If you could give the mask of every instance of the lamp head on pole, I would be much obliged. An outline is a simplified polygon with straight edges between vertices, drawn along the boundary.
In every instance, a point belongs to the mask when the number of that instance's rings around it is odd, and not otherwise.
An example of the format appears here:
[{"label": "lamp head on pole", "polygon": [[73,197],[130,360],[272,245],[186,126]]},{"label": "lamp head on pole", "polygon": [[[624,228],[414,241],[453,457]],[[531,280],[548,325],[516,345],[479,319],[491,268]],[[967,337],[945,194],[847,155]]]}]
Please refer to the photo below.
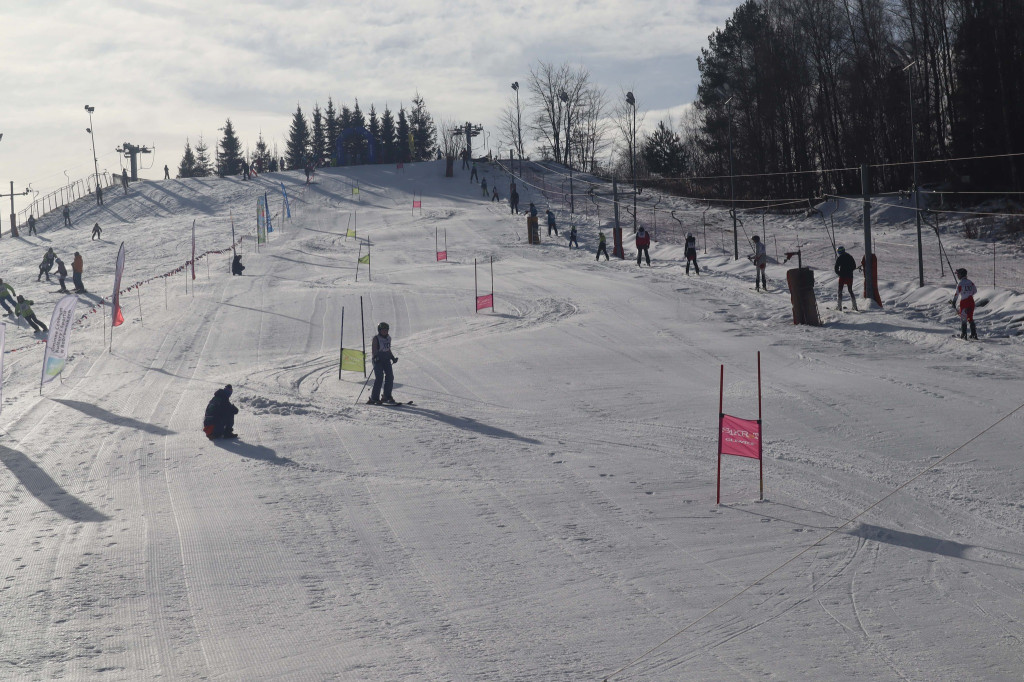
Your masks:
[{"label": "lamp head on pole", "polygon": [[568,96],[564,90],[562,90],[559,94],[559,98],[562,102],[567,103],[569,99]]},{"label": "lamp head on pole", "polygon": [[519,87],[519,83],[516,81],[511,84],[511,88],[516,91],[518,91]]},{"label": "lamp head on pole", "polygon": [[635,108],[636,104],[635,99],[633,93],[630,91],[626,93],[626,102],[630,105]]},{"label": "lamp head on pole", "polygon": [[95,107],[89,105],[85,105],[84,109],[90,114],[94,112],[95,111]]}]

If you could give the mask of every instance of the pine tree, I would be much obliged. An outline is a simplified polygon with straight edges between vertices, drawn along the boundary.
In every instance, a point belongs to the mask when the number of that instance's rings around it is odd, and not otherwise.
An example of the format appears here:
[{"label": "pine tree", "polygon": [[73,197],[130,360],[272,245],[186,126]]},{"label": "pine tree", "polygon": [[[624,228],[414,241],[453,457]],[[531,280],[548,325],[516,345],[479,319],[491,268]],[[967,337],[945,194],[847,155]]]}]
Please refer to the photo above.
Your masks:
[{"label": "pine tree", "polygon": [[223,136],[218,145],[217,158],[217,172],[221,177],[237,175],[241,173],[242,159],[240,142],[237,137],[230,119],[228,118],[223,129]]},{"label": "pine tree", "polygon": [[386,105],[380,121],[380,131],[381,149],[380,154],[381,160],[385,163],[393,163],[395,160],[395,122],[391,111]]},{"label": "pine tree", "polygon": [[371,108],[369,112],[367,129],[370,134],[374,144],[377,162],[381,161],[380,155],[381,149],[380,124],[373,104],[371,104]]},{"label": "pine tree", "polygon": [[209,149],[201,134],[195,146],[195,154],[196,162],[193,171],[192,177],[210,177],[213,173],[213,166],[209,154]]},{"label": "pine tree", "polygon": [[[365,163],[367,156],[367,143],[362,134],[357,135],[353,135],[348,139],[347,143],[352,161],[360,164]],[[359,105],[358,99],[356,99],[351,114],[351,127],[357,131],[365,130],[366,122]]]},{"label": "pine tree", "polygon": [[196,164],[196,159],[189,141],[187,138],[183,157],[178,167],[177,174],[178,178],[187,178],[194,177]]},{"label": "pine tree", "polygon": [[404,107],[403,105],[399,111],[395,137],[396,149],[396,156],[395,161],[402,162],[409,162],[412,158],[412,145],[410,139],[410,128]]},{"label": "pine tree", "polygon": [[259,174],[270,170],[273,164],[276,168],[276,163],[272,164],[272,158],[268,146],[262,136],[262,132],[260,130],[253,157],[253,164]]},{"label": "pine tree", "polygon": [[336,151],[337,139],[340,131],[336,111],[330,96],[325,112],[326,150],[327,156],[329,160],[329,165],[335,166],[337,150]]},{"label": "pine tree", "polygon": [[300,105],[297,106],[289,132],[289,136],[286,149],[287,162],[289,169],[302,169],[309,154],[310,136],[308,127]]},{"label": "pine tree", "polygon": [[688,162],[686,148],[679,135],[663,121],[659,121],[657,129],[640,144],[641,150],[641,156],[650,172],[670,177],[678,177],[688,173]]},{"label": "pine tree", "polygon": [[423,97],[417,92],[412,100],[414,105],[410,115],[409,124],[413,137],[413,160],[422,161],[432,159],[436,148],[436,128],[431,116],[426,109]]},{"label": "pine tree", "polygon": [[317,102],[314,108],[312,116],[311,147],[311,155],[314,162],[317,167],[323,166],[326,156],[326,136],[323,118],[321,110]]},{"label": "pine tree", "polygon": [[[339,138],[342,138],[345,134],[349,132],[352,127],[352,113],[349,107],[343,104],[341,110],[338,120],[339,133]],[[346,164],[350,165],[354,162],[351,154],[350,141],[350,137],[343,137],[342,147],[344,151]]]}]

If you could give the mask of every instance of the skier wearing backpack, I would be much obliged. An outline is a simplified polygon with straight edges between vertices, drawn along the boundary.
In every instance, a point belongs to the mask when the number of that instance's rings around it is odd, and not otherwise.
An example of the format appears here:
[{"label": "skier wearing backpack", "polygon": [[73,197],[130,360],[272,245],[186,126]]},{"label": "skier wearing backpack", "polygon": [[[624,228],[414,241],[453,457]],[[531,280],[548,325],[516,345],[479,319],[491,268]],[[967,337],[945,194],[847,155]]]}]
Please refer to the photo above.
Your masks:
[{"label": "skier wearing backpack", "polygon": [[[392,365],[399,360],[391,351],[391,338],[389,334],[389,323],[381,322],[378,326],[378,334],[372,339],[372,361],[375,377],[368,404],[398,404],[392,395],[393,380],[394,380]],[[383,387],[383,398],[381,392]]]},{"label": "skier wearing backpack", "polygon": [[857,267],[855,260],[850,254],[846,252],[843,246],[837,248],[837,258],[835,262],[834,270],[838,277],[838,297],[837,310],[842,310],[842,305],[843,287],[846,286],[849,291],[853,310],[858,310],[856,300],[852,288],[853,274]]},{"label": "skier wearing backpack", "polygon": [[953,304],[959,298],[958,314],[961,320],[961,328],[960,339],[968,339],[967,327],[970,327],[970,339],[978,340],[977,332],[973,316],[975,306],[974,295],[978,292],[975,284],[967,277],[967,269],[961,268],[955,272],[959,280],[953,300],[949,301]]}]

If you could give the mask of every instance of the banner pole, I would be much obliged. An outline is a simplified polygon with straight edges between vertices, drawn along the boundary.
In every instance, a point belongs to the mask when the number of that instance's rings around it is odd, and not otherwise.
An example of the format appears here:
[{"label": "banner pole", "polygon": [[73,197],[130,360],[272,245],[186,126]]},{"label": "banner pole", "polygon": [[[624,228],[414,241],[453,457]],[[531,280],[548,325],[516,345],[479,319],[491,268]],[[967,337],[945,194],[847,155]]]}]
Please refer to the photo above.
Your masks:
[{"label": "banner pole", "polygon": [[478,292],[477,275],[477,260],[478,259],[474,258],[474,302],[475,312],[478,313],[479,311],[478,300],[479,296]]},{"label": "banner pole", "polygon": [[718,444],[717,478],[716,487],[716,505],[720,505],[720,491],[721,469],[722,443],[723,402],[724,384],[724,364],[720,366],[720,390]]},{"label": "banner pole", "polygon": [[342,306],[341,323],[340,335],[339,348],[339,368],[338,377],[340,381],[342,376],[343,352],[343,343],[344,321],[345,308]]},{"label": "banner pole", "polygon": [[[358,282],[359,265],[361,260],[361,247],[362,245],[360,241],[358,244],[359,249],[357,253],[357,261],[355,277],[355,281]],[[358,243],[358,238],[357,241]]]},{"label": "banner pole", "polygon": [[363,297],[360,295],[361,328],[361,334],[364,363],[364,378],[368,375],[366,367],[366,355],[365,351],[366,347],[365,338],[365,326],[363,302]]},{"label": "banner pole", "polygon": [[491,293],[492,299],[492,313],[495,312],[494,301],[494,288],[493,265],[493,254],[490,258],[491,281],[492,295]]},{"label": "banner pole", "polygon": [[438,241],[438,229],[439,228],[435,227],[435,258],[437,261]]},{"label": "banner pole", "polygon": [[761,385],[762,381],[761,364],[761,354],[759,350],[757,354],[758,378],[758,417],[759,433],[758,444],[759,448],[758,452],[760,484],[760,500],[764,501],[763,463],[763,439],[764,435],[763,431],[762,410],[762,390]]},{"label": "banner pole", "polygon": [[[372,282],[372,258],[369,258],[368,259],[368,280]],[[371,243],[369,238],[367,238],[368,256],[369,257],[371,250]]]},{"label": "banner pole", "polygon": [[142,308],[141,295],[141,287],[137,286],[136,288],[138,296],[139,303],[140,319],[140,323],[144,328],[144,321]]},{"label": "banner pole", "polygon": [[168,308],[168,279],[170,278],[166,277],[166,276],[162,278],[165,280],[165,310],[169,309]]}]

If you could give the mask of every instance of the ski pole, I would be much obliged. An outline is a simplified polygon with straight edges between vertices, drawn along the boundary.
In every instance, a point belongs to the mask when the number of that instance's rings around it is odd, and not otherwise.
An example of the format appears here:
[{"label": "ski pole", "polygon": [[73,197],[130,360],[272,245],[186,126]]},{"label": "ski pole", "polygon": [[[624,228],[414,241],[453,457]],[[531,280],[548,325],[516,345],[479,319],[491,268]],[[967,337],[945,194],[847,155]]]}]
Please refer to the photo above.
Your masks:
[{"label": "ski pole", "polygon": [[369,382],[370,378],[374,376],[374,373],[370,373],[362,386],[362,387],[353,404],[358,404],[362,394],[366,387]]}]

